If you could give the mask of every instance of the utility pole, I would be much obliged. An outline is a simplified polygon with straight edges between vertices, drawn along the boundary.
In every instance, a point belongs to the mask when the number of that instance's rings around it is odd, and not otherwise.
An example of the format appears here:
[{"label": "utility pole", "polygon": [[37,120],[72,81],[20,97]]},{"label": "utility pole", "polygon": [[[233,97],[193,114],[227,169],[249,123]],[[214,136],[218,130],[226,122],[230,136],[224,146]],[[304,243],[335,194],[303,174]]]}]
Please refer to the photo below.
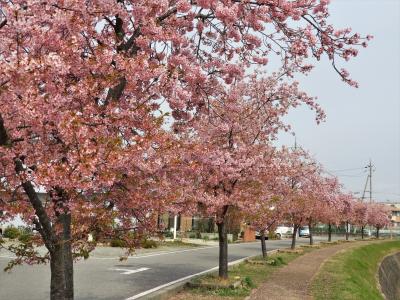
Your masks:
[{"label": "utility pole", "polygon": [[364,188],[361,200],[363,202],[365,198],[366,189],[368,184],[369,178],[370,175],[368,173]]},{"label": "utility pole", "polygon": [[370,158],[369,166],[368,164],[369,170],[370,188],[369,193],[370,191],[370,203],[372,203],[372,163]]},{"label": "utility pole", "polygon": [[369,170],[369,174],[367,175],[367,179],[365,185],[362,197],[362,202],[365,198],[366,189],[367,187],[369,181],[369,195],[370,203],[372,203],[372,177],[373,167],[371,159],[370,158],[369,164],[364,168],[368,168]]}]

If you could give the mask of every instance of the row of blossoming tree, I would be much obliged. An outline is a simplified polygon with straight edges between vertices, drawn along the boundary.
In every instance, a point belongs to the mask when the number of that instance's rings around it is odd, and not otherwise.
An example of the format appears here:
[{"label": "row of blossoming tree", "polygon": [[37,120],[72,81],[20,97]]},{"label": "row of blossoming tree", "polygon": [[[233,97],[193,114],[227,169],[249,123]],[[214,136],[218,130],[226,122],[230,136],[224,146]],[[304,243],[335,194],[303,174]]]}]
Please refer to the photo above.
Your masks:
[{"label": "row of blossoming tree", "polygon": [[[319,166],[304,154],[273,147],[279,130],[291,130],[283,119],[290,109],[304,104],[315,110],[318,123],[325,115],[313,98],[300,90],[293,78],[299,73],[310,73],[313,62],[326,57],[341,80],[353,86],[358,86],[338,64],[357,55],[358,47],[364,47],[371,36],[362,37],[348,28],[336,29],[328,23],[328,0],[136,0],[46,1],[0,0],[0,163],[1,191],[0,207],[3,221],[19,216],[38,233],[30,242],[10,247],[18,256],[11,264],[51,262],[50,299],[73,299],[73,260],[89,253],[95,245],[87,239],[89,232],[101,238],[117,236],[126,240],[129,250],[139,246],[139,241],[156,230],[155,219],[159,213],[201,211],[206,215],[216,217],[220,239],[220,276],[227,277],[226,214],[231,207],[237,207],[255,219],[262,229],[273,221],[288,217],[295,226],[325,220],[332,224],[338,222],[338,216],[347,216],[346,222],[353,222],[355,207],[351,201],[344,204],[335,180],[323,177]],[[45,256],[38,254],[37,245],[44,245],[48,251]],[[44,199],[39,198],[39,191],[47,193]],[[340,212],[330,214],[326,210]]]},{"label": "row of blossoming tree", "polygon": [[[289,170],[280,173],[274,177],[273,187],[269,187],[267,192],[259,193],[260,200],[255,203],[252,210],[248,210],[247,217],[253,228],[260,231],[262,254],[266,257],[265,232],[283,222],[293,224],[293,231],[291,249],[295,248],[297,232],[300,226],[307,225],[309,229],[310,246],[314,243],[313,238],[313,228],[318,223],[328,224],[328,241],[332,241],[332,226],[345,225],[346,240],[348,240],[350,231],[349,224],[359,226],[361,230],[361,237],[364,238],[364,230],[367,225],[376,227],[376,237],[379,238],[379,230],[384,227],[390,225],[390,210],[387,206],[377,203],[367,203],[355,198],[350,194],[342,193],[340,185],[336,178],[327,177],[323,176],[323,169],[301,149],[290,153],[284,152],[284,160],[289,161]],[[283,187],[275,181],[282,180]],[[279,180],[279,176],[284,177]]]}]

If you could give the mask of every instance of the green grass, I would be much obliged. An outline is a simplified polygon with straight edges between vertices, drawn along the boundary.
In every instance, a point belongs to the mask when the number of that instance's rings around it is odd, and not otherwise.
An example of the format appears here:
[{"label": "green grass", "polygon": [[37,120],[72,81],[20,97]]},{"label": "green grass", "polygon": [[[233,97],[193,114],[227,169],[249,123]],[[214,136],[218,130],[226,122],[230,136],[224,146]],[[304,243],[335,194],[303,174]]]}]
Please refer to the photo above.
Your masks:
[{"label": "green grass", "polygon": [[157,244],[158,246],[163,247],[198,247],[202,246],[202,245],[191,243],[189,243],[183,242],[179,240],[174,240],[176,241],[158,241]]},{"label": "green grass", "polygon": [[[234,279],[240,277],[243,283],[242,287],[234,289],[230,288],[209,289],[203,288],[187,288],[185,292],[196,295],[202,295],[220,297],[225,297],[242,299],[250,294],[250,291],[258,286],[266,280],[274,271],[307,252],[312,251],[307,249],[302,253],[281,253],[268,256],[268,260],[274,260],[278,262],[274,265],[266,264],[252,264],[244,262],[229,268],[229,281],[234,281]],[[194,279],[194,282],[212,283],[212,282],[216,283],[220,280],[217,274],[210,274]],[[254,260],[263,260],[262,256],[251,259]],[[188,295],[187,299],[191,299]]]},{"label": "green grass", "polygon": [[312,292],[314,299],[333,300],[368,300],[383,299],[377,287],[376,276],[379,263],[387,254],[400,250],[400,240],[386,241],[364,245],[356,248],[352,248],[337,254],[325,263],[315,278],[312,283]]}]

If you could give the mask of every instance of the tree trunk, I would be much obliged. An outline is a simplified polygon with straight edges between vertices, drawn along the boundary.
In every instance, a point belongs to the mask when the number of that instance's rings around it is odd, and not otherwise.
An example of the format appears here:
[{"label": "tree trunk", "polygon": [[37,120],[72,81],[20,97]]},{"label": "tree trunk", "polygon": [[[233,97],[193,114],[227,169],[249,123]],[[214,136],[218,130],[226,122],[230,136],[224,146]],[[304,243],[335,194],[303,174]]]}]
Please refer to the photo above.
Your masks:
[{"label": "tree trunk", "polygon": [[265,238],[265,230],[261,230],[260,233],[261,247],[262,251],[262,255],[265,260],[267,258],[267,254]]},{"label": "tree trunk", "polygon": [[[55,233],[51,220],[46,211],[41,200],[40,200],[32,182],[28,180],[22,182],[22,186],[34,210],[37,218],[33,218],[33,223],[35,224],[35,228],[40,234],[44,243],[50,254],[50,268],[51,272],[50,293],[50,300],[73,300],[73,270],[71,246],[71,234],[70,230],[71,218],[67,218],[66,227],[63,226],[63,234],[62,238],[58,237]],[[0,113],[0,146],[7,145],[10,141],[7,133],[5,129],[3,120]],[[19,174],[25,170],[22,158],[15,158],[14,161],[16,174]],[[66,276],[68,276],[68,286],[71,290],[66,295]],[[67,244],[64,243],[65,240],[69,240]]]},{"label": "tree trunk", "polygon": [[379,229],[381,228],[377,227],[376,228],[376,238],[379,238]]},{"label": "tree trunk", "polygon": [[296,243],[296,239],[298,227],[299,226],[295,224],[294,227],[292,237],[291,249],[295,249]]},{"label": "tree trunk", "polygon": [[362,226],[361,229],[361,238],[364,239],[364,226]]},{"label": "tree trunk", "polygon": [[55,244],[53,249],[50,253],[50,264],[51,272],[50,295],[50,300],[62,300],[66,299],[65,294],[65,282],[64,263],[63,244]]},{"label": "tree trunk", "polygon": [[312,230],[312,222],[310,219],[308,226],[309,224],[309,241],[310,245],[313,245],[314,244]]},{"label": "tree trunk", "polygon": [[332,240],[332,230],[331,223],[329,223],[328,226],[328,241],[331,242]]},{"label": "tree trunk", "polygon": [[346,237],[346,241],[349,240],[349,236],[348,227],[349,223],[347,220],[346,223],[345,228],[346,226],[345,231]]},{"label": "tree trunk", "polygon": [[223,220],[217,223],[219,238],[219,277],[223,279],[227,279],[228,277],[228,244],[226,228],[225,219],[224,217]]},{"label": "tree trunk", "polygon": [[68,213],[63,215],[62,219],[63,225],[63,251],[64,259],[65,293],[65,300],[73,300],[74,296],[73,268],[72,246],[71,243],[71,215],[72,214]]}]

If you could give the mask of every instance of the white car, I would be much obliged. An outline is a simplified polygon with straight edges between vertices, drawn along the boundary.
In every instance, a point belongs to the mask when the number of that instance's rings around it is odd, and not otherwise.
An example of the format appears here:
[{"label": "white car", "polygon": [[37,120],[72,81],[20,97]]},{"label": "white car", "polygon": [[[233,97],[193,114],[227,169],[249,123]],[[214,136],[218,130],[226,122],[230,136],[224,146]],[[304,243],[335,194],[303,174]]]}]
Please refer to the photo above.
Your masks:
[{"label": "white car", "polygon": [[293,234],[293,227],[283,226],[277,226],[277,228],[275,230],[275,234],[278,239],[280,239],[283,237],[281,236],[289,235]]},{"label": "white car", "polygon": [[[280,239],[284,236],[293,234],[293,227],[283,226],[277,226],[274,233],[275,233],[276,238]],[[260,234],[259,231],[256,231],[255,234],[257,239],[260,238]],[[269,232],[268,234],[268,231],[265,235],[266,239],[268,239]]]}]

